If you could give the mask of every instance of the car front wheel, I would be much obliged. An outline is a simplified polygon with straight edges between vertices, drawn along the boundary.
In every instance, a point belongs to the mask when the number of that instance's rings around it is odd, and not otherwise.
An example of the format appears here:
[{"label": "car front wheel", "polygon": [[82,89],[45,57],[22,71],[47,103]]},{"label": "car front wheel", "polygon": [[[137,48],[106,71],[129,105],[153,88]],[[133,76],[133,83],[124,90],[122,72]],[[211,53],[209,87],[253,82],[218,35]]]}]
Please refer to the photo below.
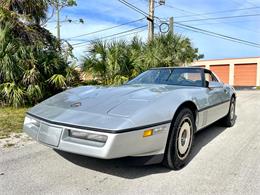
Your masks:
[{"label": "car front wheel", "polygon": [[171,169],[178,170],[184,167],[188,162],[188,158],[190,154],[192,145],[194,129],[194,118],[193,114],[191,110],[187,108],[183,108],[178,114],[176,118],[173,122],[171,131],[170,131],[166,148],[165,153],[163,164],[167,166],[167,167]]}]

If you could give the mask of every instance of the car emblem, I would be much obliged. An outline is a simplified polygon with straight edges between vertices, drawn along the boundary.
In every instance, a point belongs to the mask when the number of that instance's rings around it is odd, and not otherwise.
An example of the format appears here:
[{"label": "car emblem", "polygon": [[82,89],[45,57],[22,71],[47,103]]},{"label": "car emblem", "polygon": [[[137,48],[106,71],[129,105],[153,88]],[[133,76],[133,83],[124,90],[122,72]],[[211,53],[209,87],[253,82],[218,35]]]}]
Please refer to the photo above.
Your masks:
[{"label": "car emblem", "polygon": [[71,107],[77,107],[81,106],[81,102],[78,102],[71,104]]}]

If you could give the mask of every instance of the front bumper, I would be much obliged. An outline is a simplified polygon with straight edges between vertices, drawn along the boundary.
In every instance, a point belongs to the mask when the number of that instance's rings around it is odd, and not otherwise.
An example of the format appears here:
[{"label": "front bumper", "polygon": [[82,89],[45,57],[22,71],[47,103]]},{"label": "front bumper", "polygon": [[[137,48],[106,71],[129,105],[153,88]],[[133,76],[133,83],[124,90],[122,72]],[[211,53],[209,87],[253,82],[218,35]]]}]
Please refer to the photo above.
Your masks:
[{"label": "front bumper", "polygon": [[[25,119],[24,126],[24,131],[31,137],[38,142],[53,148],[64,151],[83,155],[93,157],[105,159],[109,159],[130,156],[145,156],[163,154],[165,149],[166,144],[170,126],[170,123],[162,124],[153,127],[154,131],[154,135],[147,137],[143,137],[144,132],[148,128],[134,130],[129,132],[112,133],[102,132],[95,131],[91,130],[76,128],[62,124],[63,125],[57,125],[57,123],[47,122],[43,119],[42,121],[38,116],[37,118],[27,115]],[[107,136],[107,140],[102,143],[97,141],[75,138],[70,136],[69,132],[71,130],[93,134]]]}]

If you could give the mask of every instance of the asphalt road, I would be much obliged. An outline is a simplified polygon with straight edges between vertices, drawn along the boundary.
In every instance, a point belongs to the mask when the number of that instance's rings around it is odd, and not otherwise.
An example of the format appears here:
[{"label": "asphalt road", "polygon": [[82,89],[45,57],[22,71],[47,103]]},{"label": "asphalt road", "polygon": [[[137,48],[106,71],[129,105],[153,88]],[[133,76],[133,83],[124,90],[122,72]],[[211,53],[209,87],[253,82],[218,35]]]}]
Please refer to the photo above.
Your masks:
[{"label": "asphalt road", "polygon": [[240,91],[238,95],[237,106],[237,121],[234,127],[230,128],[225,128],[214,125],[198,133],[195,138],[194,148],[191,161],[185,168],[179,171],[171,171],[159,165],[135,167],[125,165],[124,160],[101,160],[65,153],[58,153],[53,150],[41,145],[34,143],[30,144],[18,149],[13,148],[0,151],[0,194],[93,194],[244,194],[260,194],[260,92],[246,91]]}]

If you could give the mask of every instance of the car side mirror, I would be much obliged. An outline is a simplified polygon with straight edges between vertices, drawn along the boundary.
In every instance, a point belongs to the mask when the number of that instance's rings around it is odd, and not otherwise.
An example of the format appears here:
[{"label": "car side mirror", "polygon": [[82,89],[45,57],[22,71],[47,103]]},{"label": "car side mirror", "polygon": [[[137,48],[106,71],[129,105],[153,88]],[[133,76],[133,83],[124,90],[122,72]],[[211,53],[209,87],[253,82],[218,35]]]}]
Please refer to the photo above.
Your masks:
[{"label": "car side mirror", "polygon": [[219,82],[213,81],[212,82],[208,82],[208,88],[211,89],[218,88],[222,88],[223,86],[223,84]]}]

